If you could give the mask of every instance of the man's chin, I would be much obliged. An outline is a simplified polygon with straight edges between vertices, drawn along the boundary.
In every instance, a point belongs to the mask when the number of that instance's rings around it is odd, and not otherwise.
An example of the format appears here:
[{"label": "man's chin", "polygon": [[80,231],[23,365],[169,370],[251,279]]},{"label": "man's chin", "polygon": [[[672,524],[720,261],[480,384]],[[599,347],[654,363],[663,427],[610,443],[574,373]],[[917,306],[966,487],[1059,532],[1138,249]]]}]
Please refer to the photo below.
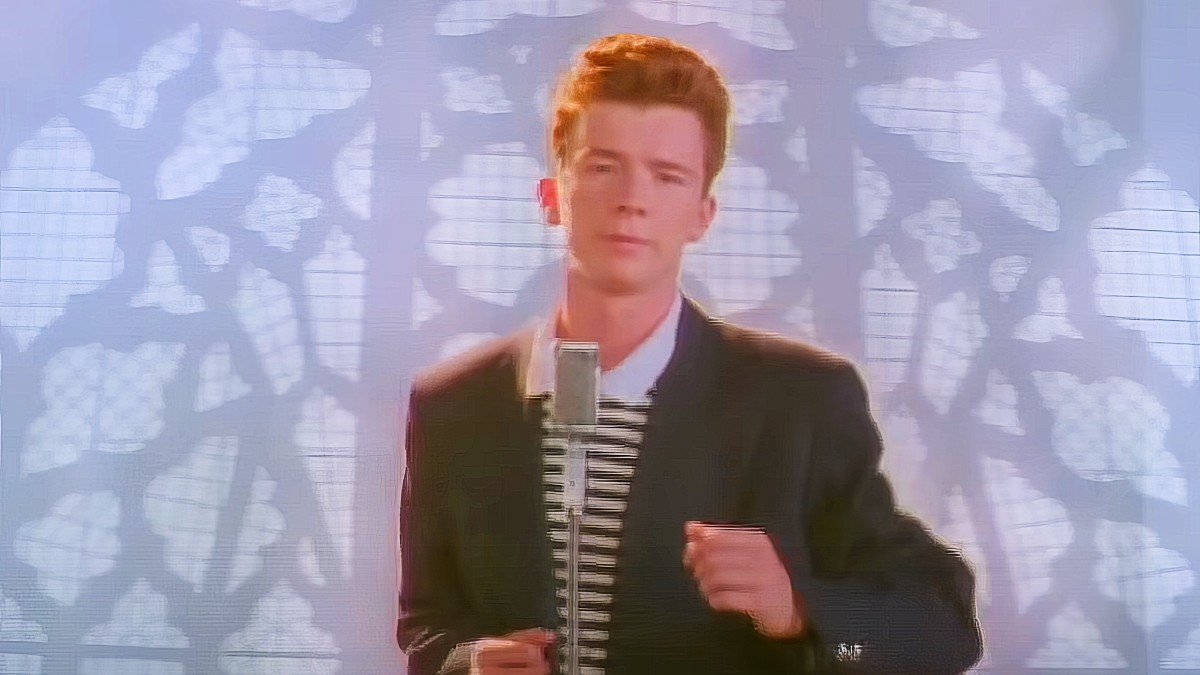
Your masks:
[{"label": "man's chin", "polygon": [[644,279],[619,275],[607,275],[594,279],[594,286],[604,294],[616,296],[624,296],[644,294],[653,288],[653,284],[649,283]]},{"label": "man's chin", "polygon": [[664,280],[654,271],[642,269],[643,266],[599,265],[593,266],[579,265],[570,270],[592,288],[607,295],[618,296],[643,295],[663,286]]}]

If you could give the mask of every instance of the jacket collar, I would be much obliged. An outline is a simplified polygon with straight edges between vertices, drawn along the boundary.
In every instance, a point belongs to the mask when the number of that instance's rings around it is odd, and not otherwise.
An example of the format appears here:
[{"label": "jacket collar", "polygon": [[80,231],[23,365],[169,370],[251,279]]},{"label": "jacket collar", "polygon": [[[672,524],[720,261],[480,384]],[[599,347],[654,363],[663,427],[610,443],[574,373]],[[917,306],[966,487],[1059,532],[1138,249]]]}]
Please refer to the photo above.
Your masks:
[{"label": "jacket collar", "polygon": [[[622,363],[600,376],[600,395],[627,400],[644,399],[664,370],[676,347],[678,328],[683,305],[683,295],[678,293],[666,315],[654,330]],[[547,319],[538,320],[535,324],[524,387],[527,394],[536,395],[553,392],[555,382],[556,312]]]}]

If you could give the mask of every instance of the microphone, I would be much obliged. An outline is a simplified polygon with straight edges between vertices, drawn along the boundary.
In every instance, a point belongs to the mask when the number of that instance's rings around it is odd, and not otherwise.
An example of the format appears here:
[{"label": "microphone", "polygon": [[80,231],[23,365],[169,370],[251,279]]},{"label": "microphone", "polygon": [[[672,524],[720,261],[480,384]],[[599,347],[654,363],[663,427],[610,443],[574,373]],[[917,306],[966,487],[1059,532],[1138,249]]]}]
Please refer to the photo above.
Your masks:
[{"label": "microphone", "polygon": [[556,360],[554,403],[553,413],[558,424],[582,427],[590,427],[596,424],[600,374],[598,343],[557,340],[555,356]]},{"label": "microphone", "polygon": [[582,434],[593,431],[597,420],[600,367],[598,345],[594,343],[559,341],[556,347],[555,387],[553,395],[553,422],[567,433],[567,455],[564,467],[564,506],[582,509],[585,500],[586,474],[586,450],[580,438]]},{"label": "microphone", "polygon": [[578,600],[580,525],[586,502],[587,454],[582,435],[594,431],[598,414],[599,377],[600,373],[598,343],[558,341],[555,354],[555,389],[553,395],[552,416],[555,424],[566,433],[567,446],[564,467],[564,487],[563,502],[568,527],[567,574],[567,671],[569,675],[579,675],[579,619]]}]

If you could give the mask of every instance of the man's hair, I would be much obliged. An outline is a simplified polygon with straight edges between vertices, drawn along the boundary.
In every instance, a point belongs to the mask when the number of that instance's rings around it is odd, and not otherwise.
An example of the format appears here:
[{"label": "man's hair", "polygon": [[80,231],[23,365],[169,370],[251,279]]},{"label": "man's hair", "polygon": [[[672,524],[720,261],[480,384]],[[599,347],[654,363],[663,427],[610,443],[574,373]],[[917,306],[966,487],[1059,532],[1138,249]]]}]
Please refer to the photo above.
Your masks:
[{"label": "man's hair", "polygon": [[600,101],[630,103],[640,105],[672,105],[694,112],[702,123],[706,142],[703,193],[707,195],[724,164],[730,135],[731,97],[719,72],[697,52],[667,38],[633,34],[617,34],[601,38],[591,43],[561,79],[554,99],[551,134],[551,152],[556,166],[563,169],[573,131],[587,105]]}]

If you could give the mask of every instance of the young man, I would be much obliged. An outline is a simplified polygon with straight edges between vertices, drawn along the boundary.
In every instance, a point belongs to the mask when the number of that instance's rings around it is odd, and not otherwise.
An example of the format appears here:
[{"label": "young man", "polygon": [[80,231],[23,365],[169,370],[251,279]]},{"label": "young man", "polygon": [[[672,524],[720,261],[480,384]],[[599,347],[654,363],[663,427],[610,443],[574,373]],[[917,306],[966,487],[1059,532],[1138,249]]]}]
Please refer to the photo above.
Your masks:
[{"label": "young man", "polygon": [[711,189],[725,159],[731,103],[719,73],[694,52],[667,39],[617,34],[594,42],[564,79],[557,94],[551,136],[556,178],[540,181],[538,193],[548,224],[565,228],[569,252],[561,301],[551,319],[422,373],[412,385],[401,505],[401,581],[398,639],[409,658],[409,672],[548,673],[562,667],[565,613],[565,521],[561,511],[563,443],[544,422],[556,338],[598,343],[602,373],[599,429],[590,448],[581,553],[582,663],[584,673],[946,673],[963,671],[978,659],[982,642],[974,614],[973,575],[960,557],[939,545],[918,522],[897,512],[888,484],[878,471],[881,445],[859,376],[847,360],[796,342],[719,322],[679,292],[683,248],[704,236],[718,209]]}]

